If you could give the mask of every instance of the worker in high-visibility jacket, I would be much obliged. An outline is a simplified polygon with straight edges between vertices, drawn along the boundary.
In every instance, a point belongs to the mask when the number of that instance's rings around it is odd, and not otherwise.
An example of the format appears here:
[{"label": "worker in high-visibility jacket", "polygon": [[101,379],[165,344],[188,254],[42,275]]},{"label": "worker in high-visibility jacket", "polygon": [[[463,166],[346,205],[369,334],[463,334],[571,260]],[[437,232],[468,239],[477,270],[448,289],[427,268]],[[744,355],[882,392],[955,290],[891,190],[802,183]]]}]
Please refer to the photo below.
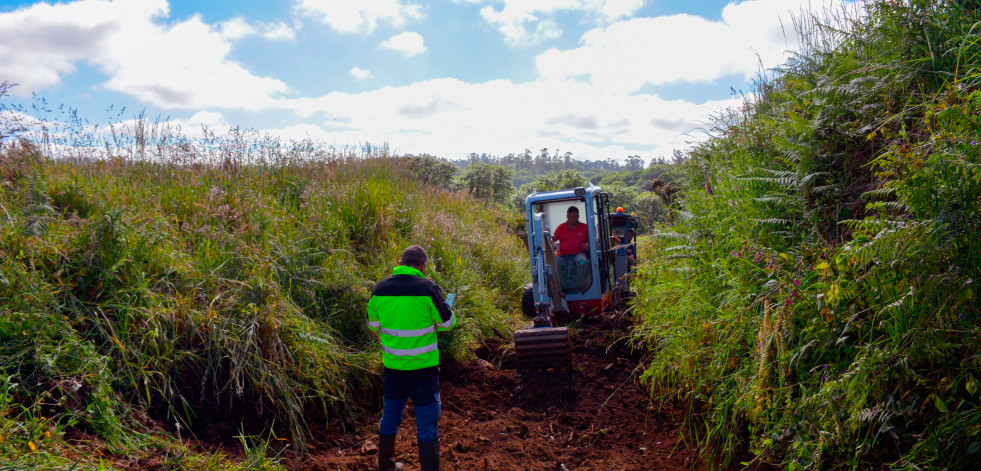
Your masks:
[{"label": "worker in high-visibility jacket", "polygon": [[383,354],[383,410],[379,428],[378,469],[382,471],[402,470],[402,465],[394,459],[396,437],[407,399],[412,399],[417,425],[417,440],[422,471],[436,471],[440,468],[438,422],[441,412],[439,389],[439,354],[436,332],[449,330],[455,326],[456,320],[452,310],[453,294],[444,300],[441,289],[424,275],[428,259],[425,250],[417,244],[404,249],[398,266],[394,268],[392,275],[377,283],[368,304],[368,328],[379,333]]}]

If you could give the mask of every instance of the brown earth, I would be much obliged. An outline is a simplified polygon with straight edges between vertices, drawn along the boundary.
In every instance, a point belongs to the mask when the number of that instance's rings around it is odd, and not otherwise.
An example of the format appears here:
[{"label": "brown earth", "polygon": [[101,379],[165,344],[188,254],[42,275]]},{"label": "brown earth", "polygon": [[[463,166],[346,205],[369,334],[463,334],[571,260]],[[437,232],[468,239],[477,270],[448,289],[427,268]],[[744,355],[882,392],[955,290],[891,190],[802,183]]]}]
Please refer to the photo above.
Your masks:
[{"label": "brown earth", "polygon": [[[701,467],[681,441],[680,408],[654,408],[638,378],[643,370],[642,359],[627,348],[625,332],[606,320],[601,320],[590,327],[571,327],[574,371],[570,373],[547,372],[520,374],[513,369],[512,346],[499,339],[490,339],[477,352],[478,360],[444,365],[441,375],[442,417],[440,423],[443,470],[678,470]],[[287,468],[299,470],[370,470],[375,464],[378,415],[368,415],[358,422],[353,433],[337,423],[311,442],[311,450],[306,456],[284,460]],[[408,470],[418,469],[414,418],[409,406],[397,442],[397,457]]]}]

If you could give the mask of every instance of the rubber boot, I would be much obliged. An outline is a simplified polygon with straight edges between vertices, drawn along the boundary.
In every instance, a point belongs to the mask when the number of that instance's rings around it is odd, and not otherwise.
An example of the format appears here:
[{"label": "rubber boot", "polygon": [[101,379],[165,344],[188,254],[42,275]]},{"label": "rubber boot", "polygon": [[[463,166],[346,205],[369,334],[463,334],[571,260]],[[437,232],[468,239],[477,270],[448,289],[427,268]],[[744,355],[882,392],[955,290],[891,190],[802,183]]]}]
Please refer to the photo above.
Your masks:
[{"label": "rubber boot", "polygon": [[379,434],[378,457],[378,471],[402,471],[403,467],[402,463],[396,462],[394,457],[395,449],[396,437],[387,435]]},{"label": "rubber boot", "polygon": [[440,455],[439,440],[437,439],[430,442],[418,442],[421,471],[439,471],[440,465]]}]

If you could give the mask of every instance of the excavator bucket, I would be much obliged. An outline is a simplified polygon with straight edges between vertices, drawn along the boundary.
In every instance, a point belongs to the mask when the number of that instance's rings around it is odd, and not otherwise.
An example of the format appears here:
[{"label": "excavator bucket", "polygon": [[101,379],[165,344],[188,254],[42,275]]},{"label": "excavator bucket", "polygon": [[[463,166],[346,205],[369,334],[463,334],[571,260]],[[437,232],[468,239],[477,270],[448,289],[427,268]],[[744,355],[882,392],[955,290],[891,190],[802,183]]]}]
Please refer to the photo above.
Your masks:
[{"label": "excavator bucket", "polygon": [[560,285],[556,276],[558,272],[551,241],[545,238],[544,262],[547,266],[545,288],[552,300],[560,300],[559,304],[555,305],[551,302],[540,302],[535,305],[536,315],[532,328],[515,331],[514,335],[517,369],[523,371],[571,369],[571,352],[568,327],[556,327],[555,315],[568,313],[561,303]]},{"label": "excavator bucket", "polygon": [[571,352],[568,327],[541,327],[516,331],[514,335],[517,370],[522,371],[534,371],[554,369],[571,369]]},{"label": "excavator bucket", "polygon": [[555,369],[571,369],[571,352],[568,328],[556,326],[556,315],[568,314],[561,296],[561,287],[557,276],[558,270],[554,254],[555,249],[548,238],[543,238],[544,272],[544,288],[548,295],[549,299],[535,304],[536,315],[532,328],[515,331],[514,335],[517,369],[521,371],[533,371]]}]

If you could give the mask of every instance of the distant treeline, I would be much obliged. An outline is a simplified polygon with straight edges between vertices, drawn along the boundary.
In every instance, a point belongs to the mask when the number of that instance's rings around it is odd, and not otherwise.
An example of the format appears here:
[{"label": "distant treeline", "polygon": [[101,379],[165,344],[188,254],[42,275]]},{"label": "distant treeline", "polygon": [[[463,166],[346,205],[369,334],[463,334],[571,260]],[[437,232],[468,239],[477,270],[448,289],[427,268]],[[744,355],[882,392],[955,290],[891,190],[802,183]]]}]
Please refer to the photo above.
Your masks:
[{"label": "distant treeline", "polygon": [[423,182],[442,189],[463,190],[474,196],[490,202],[508,206],[515,211],[522,212],[525,197],[534,190],[546,191],[583,186],[591,184],[602,186],[611,196],[611,203],[639,216],[643,222],[654,222],[664,215],[664,202],[662,197],[650,191],[654,181],[670,185],[678,181],[681,175],[682,153],[676,152],[671,159],[655,158],[646,165],[639,155],[628,156],[625,165],[614,159],[591,161],[574,159],[569,151],[561,155],[556,151],[551,153],[544,147],[536,157],[528,150],[521,154],[511,154],[501,157],[473,153],[468,159],[451,160],[426,154],[402,156],[410,162],[408,168]]}]

